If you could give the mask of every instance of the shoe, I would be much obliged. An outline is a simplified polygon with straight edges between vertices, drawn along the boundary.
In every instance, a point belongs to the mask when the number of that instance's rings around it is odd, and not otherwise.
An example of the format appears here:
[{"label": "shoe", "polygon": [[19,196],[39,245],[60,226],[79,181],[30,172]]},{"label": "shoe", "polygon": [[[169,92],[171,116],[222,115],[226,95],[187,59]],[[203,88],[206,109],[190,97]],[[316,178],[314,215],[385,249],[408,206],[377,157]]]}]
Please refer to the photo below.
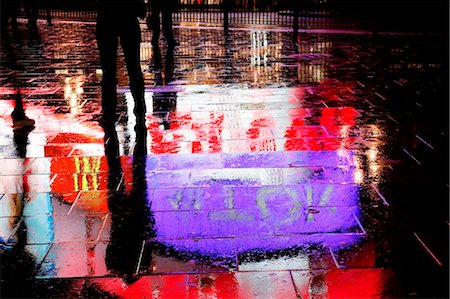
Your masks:
[{"label": "shoe", "polygon": [[34,120],[27,117],[26,117],[22,119],[14,119],[13,122],[13,129],[17,130],[21,129],[25,129],[34,128],[35,124],[35,122]]}]

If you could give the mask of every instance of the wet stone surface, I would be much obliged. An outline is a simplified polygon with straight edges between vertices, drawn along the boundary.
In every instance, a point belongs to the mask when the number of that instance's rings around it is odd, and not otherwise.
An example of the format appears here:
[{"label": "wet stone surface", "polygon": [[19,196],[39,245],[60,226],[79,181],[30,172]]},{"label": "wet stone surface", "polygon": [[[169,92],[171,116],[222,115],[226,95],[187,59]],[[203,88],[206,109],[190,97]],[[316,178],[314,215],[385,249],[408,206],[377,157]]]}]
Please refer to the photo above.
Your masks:
[{"label": "wet stone surface", "polygon": [[[264,28],[233,30],[225,37],[223,30],[194,27],[175,28],[175,37],[180,43],[171,54],[161,39],[163,70],[157,71],[149,31],[142,24],[141,63],[145,80],[147,108],[145,142],[135,133],[134,107],[122,54],[119,50],[117,140],[107,136],[96,120],[100,111],[101,74],[93,24],[57,23],[50,27],[39,23],[39,35],[31,35],[23,22],[10,44],[3,43],[0,53],[0,223],[2,297],[133,298],[406,298],[448,297],[448,52],[442,35],[372,35],[303,32],[295,45],[290,33]],[[21,92],[27,116],[37,121],[34,130],[13,130],[11,117],[17,88]]]}]

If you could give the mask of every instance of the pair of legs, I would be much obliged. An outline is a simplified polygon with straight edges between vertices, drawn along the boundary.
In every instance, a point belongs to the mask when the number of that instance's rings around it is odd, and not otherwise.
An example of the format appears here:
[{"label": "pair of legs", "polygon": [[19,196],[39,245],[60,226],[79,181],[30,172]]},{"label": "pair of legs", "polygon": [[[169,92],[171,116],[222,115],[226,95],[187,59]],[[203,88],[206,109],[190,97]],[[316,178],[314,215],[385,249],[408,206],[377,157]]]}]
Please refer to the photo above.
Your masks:
[{"label": "pair of legs", "polygon": [[170,7],[171,3],[166,4],[156,2],[151,5],[152,12],[147,21],[148,23],[148,27],[153,31],[152,38],[152,43],[157,44],[159,39],[160,33],[160,28],[161,24],[160,15],[162,16],[162,27],[166,40],[169,45],[174,45],[175,43],[173,32],[172,14],[173,8]]},{"label": "pair of legs", "polygon": [[35,0],[26,0],[23,2],[26,14],[28,18],[28,25],[30,29],[37,30],[38,7],[38,2]]},{"label": "pair of legs", "polygon": [[141,32],[137,18],[132,16],[112,16],[99,14],[97,22],[97,41],[100,53],[100,61],[103,74],[102,81],[102,120],[113,124],[116,120],[117,94],[116,86],[117,84],[117,53],[119,40],[124,53],[126,65],[128,73],[131,92],[135,102],[134,113],[138,122],[144,123],[146,110],[144,98],[144,82],[140,64],[140,52]]}]

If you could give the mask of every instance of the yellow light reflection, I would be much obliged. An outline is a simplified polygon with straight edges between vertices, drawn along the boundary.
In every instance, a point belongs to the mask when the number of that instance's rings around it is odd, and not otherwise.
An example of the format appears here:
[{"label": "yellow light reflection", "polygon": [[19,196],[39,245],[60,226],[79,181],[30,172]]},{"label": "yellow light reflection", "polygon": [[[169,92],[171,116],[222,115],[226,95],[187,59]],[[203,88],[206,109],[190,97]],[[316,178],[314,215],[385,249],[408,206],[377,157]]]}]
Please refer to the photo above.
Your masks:
[{"label": "yellow light reflection", "polygon": [[379,173],[380,169],[380,165],[375,163],[371,163],[370,165],[369,163],[369,171],[371,176],[377,175]]},{"label": "yellow light reflection", "polygon": [[342,127],[341,125],[340,132],[340,136],[343,137],[349,137],[350,127],[349,125],[343,125]]},{"label": "yellow light reflection", "polygon": [[378,162],[379,158],[379,152],[378,147],[374,145],[369,148],[366,152],[366,154],[369,164],[368,171],[369,169],[369,176],[373,178],[379,177],[381,168]]},{"label": "yellow light reflection", "polygon": [[355,169],[354,172],[354,183],[357,184],[362,184],[364,180],[364,173],[362,169]]},{"label": "yellow light reflection", "polygon": [[376,162],[377,160],[378,153],[378,149],[375,147],[371,147],[373,148],[368,149],[366,153],[369,161],[372,162]]},{"label": "yellow light reflection", "polygon": [[368,174],[373,184],[378,184],[380,177],[382,168],[380,165],[380,151],[379,147],[381,143],[379,139],[382,137],[383,133],[381,129],[380,129],[378,125],[371,125],[366,132],[367,136],[371,141],[368,148],[365,153],[368,161]]},{"label": "yellow light reflection", "polygon": [[355,167],[353,175],[354,177],[354,183],[357,184],[362,184],[364,180],[364,172],[362,169],[362,162],[359,157],[355,155],[353,158],[354,167]]},{"label": "yellow light reflection", "polygon": [[74,157],[74,160],[76,171],[73,175],[74,191],[95,191],[99,189],[98,173],[99,173],[101,162],[101,157]]},{"label": "yellow light reflection", "polygon": [[148,61],[152,56],[153,50],[150,42],[141,42],[140,53],[140,57],[141,61]]}]

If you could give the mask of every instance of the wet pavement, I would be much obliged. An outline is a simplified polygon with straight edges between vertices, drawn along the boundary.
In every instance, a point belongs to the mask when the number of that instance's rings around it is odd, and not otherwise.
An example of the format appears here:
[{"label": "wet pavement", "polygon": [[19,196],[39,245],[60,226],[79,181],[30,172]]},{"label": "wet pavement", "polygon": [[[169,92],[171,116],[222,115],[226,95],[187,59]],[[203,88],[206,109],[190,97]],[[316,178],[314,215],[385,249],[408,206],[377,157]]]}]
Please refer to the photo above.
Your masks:
[{"label": "wet pavement", "polygon": [[[1,125],[0,140],[0,221],[2,297],[118,298],[448,298],[449,231],[448,202],[448,57],[447,38],[439,35],[389,34],[381,35],[301,32],[295,45],[290,32],[274,28],[234,29],[225,34],[220,28],[176,27],[175,36],[180,45],[170,52],[162,39],[160,60],[151,45],[149,32],[143,27],[141,59],[145,79],[147,111],[146,128],[137,128],[132,110],[134,105],[129,89],[122,53],[119,57],[119,103],[116,130],[106,134],[98,124],[101,74],[93,24],[55,22],[52,27],[40,22],[38,34],[29,33],[24,23],[1,51],[0,92]],[[22,94],[27,116],[37,121],[33,131],[13,130],[11,117],[17,84]]]}]

